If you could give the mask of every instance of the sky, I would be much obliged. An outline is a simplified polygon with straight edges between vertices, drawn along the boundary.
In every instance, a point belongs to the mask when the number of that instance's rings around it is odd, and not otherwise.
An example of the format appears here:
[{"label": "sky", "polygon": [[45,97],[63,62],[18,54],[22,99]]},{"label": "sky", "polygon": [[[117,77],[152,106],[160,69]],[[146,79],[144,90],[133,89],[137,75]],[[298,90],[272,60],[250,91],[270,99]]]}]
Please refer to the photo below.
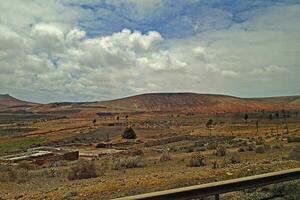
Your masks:
[{"label": "sky", "polygon": [[257,97],[291,95],[300,95],[300,0],[49,0],[45,1],[35,0],[12,0],[0,2],[0,94],[8,94],[24,100],[44,103],[62,101],[89,101],[113,99],[137,94],[155,92],[189,92],[227,94],[242,97]]}]

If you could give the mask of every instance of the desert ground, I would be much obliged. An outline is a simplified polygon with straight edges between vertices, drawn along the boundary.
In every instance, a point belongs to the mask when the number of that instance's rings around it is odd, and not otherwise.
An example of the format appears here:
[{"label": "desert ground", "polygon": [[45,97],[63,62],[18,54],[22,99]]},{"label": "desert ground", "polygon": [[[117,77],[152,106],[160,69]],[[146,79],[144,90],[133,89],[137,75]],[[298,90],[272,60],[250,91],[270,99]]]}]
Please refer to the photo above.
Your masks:
[{"label": "desert ground", "polygon": [[[137,101],[100,103],[96,102],[87,104],[75,103],[34,104],[26,105],[26,102],[16,103],[17,100],[3,101],[0,114],[0,199],[108,199],[217,181],[300,167],[300,117],[297,96],[287,107],[282,107],[282,100],[272,100],[264,99],[262,103],[250,102],[234,107],[238,102],[231,103],[232,111],[224,109],[229,101],[222,99],[222,105],[218,105],[211,110],[209,106],[202,105],[201,110],[198,105],[191,109],[191,104],[187,105],[183,102],[179,102],[183,109],[172,109],[173,104],[167,105],[165,109],[157,110],[154,103],[143,103],[149,110],[139,110],[141,105]],[[281,199],[298,199],[299,195],[300,182],[295,182],[273,185],[251,190],[236,192],[222,195],[222,199]],[[51,153],[52,149],[67,152],[78,152],[78,157],[67,159],[56,157]],[[48,149],[50,157],[32,157],[28,156],[33,149]],[[109,105],[114,105],[113,109],[108,109]],[[5,107],[5,102],[11,103]],[[23,157],[19,155],[28,155]]]}]

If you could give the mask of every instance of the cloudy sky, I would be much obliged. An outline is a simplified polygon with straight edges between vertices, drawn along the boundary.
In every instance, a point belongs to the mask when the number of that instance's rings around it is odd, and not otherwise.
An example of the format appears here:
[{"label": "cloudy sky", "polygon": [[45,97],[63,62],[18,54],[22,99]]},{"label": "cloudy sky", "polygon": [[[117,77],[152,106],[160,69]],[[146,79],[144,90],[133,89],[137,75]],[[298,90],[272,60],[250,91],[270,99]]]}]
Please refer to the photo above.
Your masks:
[{"label": "cloudy sky", "polygon": [[255,97],[300,94],[300,0],[46,0],[12,0],[0,2],[0,93],[7,93],[22,99],[39,102],[68,101],[86,101],[103,100],[150,92],[188,92],[228,94],[243,97]]}]

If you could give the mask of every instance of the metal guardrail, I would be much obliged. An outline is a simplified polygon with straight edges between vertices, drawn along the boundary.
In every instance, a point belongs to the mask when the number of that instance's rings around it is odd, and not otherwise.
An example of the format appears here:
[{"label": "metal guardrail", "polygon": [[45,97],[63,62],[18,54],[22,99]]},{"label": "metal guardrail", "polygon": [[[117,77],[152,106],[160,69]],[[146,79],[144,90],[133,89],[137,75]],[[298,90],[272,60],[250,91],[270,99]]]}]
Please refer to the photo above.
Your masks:
[{"label": "metal guardrail", "polygon": [[114,199],[115,200],[177,200],[185,200],[192,199],[214,195],[217,200],[219,199],[219,195],[222,194],[235,191],[263,186],[282,182],[295,180],[300,178],[300,168],[291,169],[275,172],[257,175],[228,180],[192,186],[162,191],[132,196],[125,197]]}]

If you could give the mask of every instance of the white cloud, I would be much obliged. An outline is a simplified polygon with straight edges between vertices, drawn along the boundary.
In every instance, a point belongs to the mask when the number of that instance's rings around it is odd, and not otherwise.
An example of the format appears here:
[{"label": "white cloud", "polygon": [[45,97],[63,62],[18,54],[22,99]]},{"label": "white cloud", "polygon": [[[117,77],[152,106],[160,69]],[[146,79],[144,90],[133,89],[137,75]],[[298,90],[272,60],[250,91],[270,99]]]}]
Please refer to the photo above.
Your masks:
[{"label": "white cloud", "polygon": [[[215,19],[213,14],[204,17],[200,24],[189,18],[172,19],[170,26],[170,31],[175,31],[172,27],[183,23],[191,23],[195,29],[209,26],[208,31],[194,36],[178,39],[165,38],[156,30],[145,32],[124,28],[111,34],[89,36],[89,30],[79,27],[81,18],[88,21],[94,17],[90,10],[67,5],[75,1],[47,1],[47,3],[35,1],[26,2],[13,0],[0,3],[0,93],[10,93],[29,100],[50,101],[91,100],[109,99],[144,92],[166,92],[189,91],[208,93],[223,93],[239,95],[248,95],[265,94],[266,89],[272,95],[290,87],[292,92],[298,91],[299,59],[300,48],[299,43],[299,5],[270,8],[245,22],[228,27],[227,19],[231,17],[223,11],[213,10],[209,11],[217,14]],[[163,5],[162,1],[132,1],[138,10],[133,9],[131,17],[142,18],[147,16],[157,8]],[[274,80],[274,85],[269,86],[258,82]],[[110,23],[122,23],[113,18],[106,26]],[[122,6],[121,1],[112,1],[115,5]],[[219,23],[226,26],[226,29],[220,29]],[[216,31],[210,28],[216,24]],[[169,12],[173,12],[171,8],[166,8]],[[226,21],[220,21],[225,15]],[[272,20],[276,16],[276,22]]]},{"label": "white cloud", "polygon": [[[88,38],[85,32],[77,27],[71,27],[68,29],[57,24],[49,23],[38,23],[32,26],[29,34],[18,34],[13,32],[10,34],[2,33],[7,36],[5,40],[7,44],[16,44],[12,51],[3,50],[6,55],[2,57],[0,63],[1,71],[10,74],[16,81],[4,78],[0,79],[2,90],[9,90],[18,93],[21,91],[37,91],[40,95],[44,95],[43,100],[50,101],[62,96],[63,100],[72,100],[76,95],[82,100],[91,100],[104,98],[109,98],[137,93],[150,90],[160,90],[164,88],[165,82],[158,83],[156,79],[165,79],[167,73],[173,73],[174,80],[166,80],[170,88],[174,83],[186,81],[175,78],[186,71],[189,67],[185,59],[181,59],[177,57],[178,53],[169,48],[165,49],[162,46],[164,40],[158,32],[153,31],[143,34],[138,31],[132,31],[128,29],[124,29],[111,35]],[[17,60],[14,56],[18,52]],[[19,43],[20,38],[24,43]],[[20,48],[22,53],[18,53]],[[9,70],[12,66],[13,70]]]},{"label": "white cloud", "polygon": [[270,65],[270,66],[263,68],[254,68],[250,73],[254,75],[267,76],[273,75],[271,76],[278,75],[282,75],[289,72],[289,70],[285,67],[284,66]]}]

